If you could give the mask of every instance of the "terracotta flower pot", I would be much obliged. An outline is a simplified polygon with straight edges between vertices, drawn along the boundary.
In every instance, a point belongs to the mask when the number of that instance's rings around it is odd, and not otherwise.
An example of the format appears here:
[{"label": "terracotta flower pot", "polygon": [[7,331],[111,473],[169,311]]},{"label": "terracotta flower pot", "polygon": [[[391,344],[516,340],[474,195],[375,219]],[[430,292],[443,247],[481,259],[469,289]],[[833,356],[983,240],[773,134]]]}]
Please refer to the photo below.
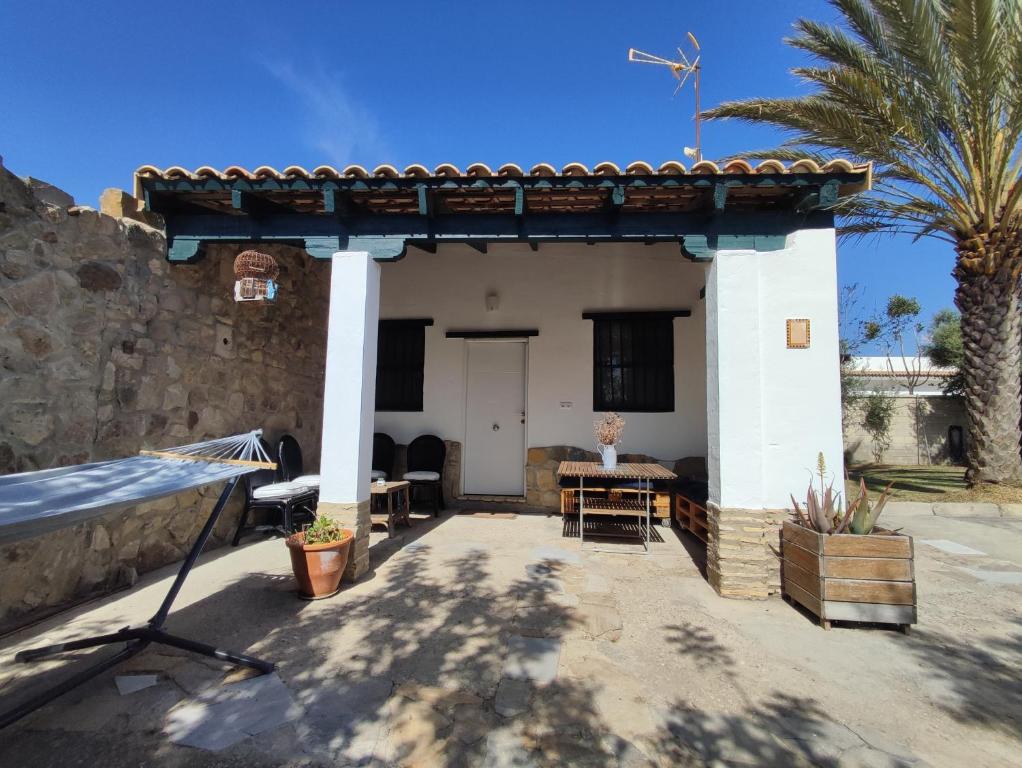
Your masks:
[{"label": "terracotta flower pot", "polygon": [[334,595],[338,590],[348,558],[353,535],[352,530],[344,529],[345,537],[342,541],[307,545],[304,541],[306,535],[302,532],[296,533],[286,539],[300,596],[306,599],[317,599]]}]

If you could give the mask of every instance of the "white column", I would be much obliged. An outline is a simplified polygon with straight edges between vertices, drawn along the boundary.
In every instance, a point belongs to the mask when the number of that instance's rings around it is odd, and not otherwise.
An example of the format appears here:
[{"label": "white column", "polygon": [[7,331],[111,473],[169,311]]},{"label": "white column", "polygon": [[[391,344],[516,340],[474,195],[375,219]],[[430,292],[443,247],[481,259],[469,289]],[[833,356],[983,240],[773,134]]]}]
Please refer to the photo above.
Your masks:
[{"label": "white column", "polygon": [[[708,457],[711,542],[708,551],[709,580],[720,593],[736,596],[764,596],[777,587],[777,567],[771,551],[776,548],[775,528],[791,506],[790,495],[803,496],[819,452],[823,453],[836,490],[843,490],[843,451],[840,398],[836,252],[833,230],[802,230],[789,235],[786,249],[774,252],[719,251],[711,265],[706,286]],[[787,348],[786,320],[808,318],[812,339],[808,349]]]},{"label": "white column", "polygon": [[320,509],[354,530],[356,535],[349,557],[348,576],[354,579],[368,568],[368,555],[370,478],[375,409],[375,384],[380,293],[380,266],[365,252],[337,252],[332,258],[322,429]]},{"label": "white column", "polygon": [[706,289],[707,337],[707,392],[709,500],[719,506],[745,508],[762,506],[762,408],[761,395],[760,260],[765,254],[748,251],[721,251],[716,255],[709,271]]}]

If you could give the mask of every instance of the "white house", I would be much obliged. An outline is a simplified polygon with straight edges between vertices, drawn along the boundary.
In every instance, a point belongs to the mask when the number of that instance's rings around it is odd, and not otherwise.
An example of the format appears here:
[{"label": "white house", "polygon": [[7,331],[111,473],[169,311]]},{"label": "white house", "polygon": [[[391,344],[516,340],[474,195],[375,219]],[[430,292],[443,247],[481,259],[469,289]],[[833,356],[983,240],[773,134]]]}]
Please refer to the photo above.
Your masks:
[{"label": "white house", "polygon": [[460,493],[524,496],[530,459],[558,446],[593,449],[592,422],[602,411],[619,410],[627,419],[622,450],[666,461],[705,456],[709,486],[709,576],[714,587],[725,596],[763,596],[778,579],[772,551],[777,523],[821,450],[838,473],[842,460],[835,235],[830,207],[840,197],[869,188],[871,169],[837,160],[821,168],[811,161],[751,165],[738,159],[719,166],[704,160],[688,170],[679,163],[581,166],[469,166],[346,168],[226,170],[141,167],[136,175],[136,194],[165,218],[170,261],[185,263],[202,257],[205,243],[303,242],[310,256],[332,261],[322,440],[321,508],[345,519],[358,535],[352,568],[357,576],[367,567],[369,486],[372,434],[381,430],[402,443],[427,432],[461,444]]},{"label": "white house", "polygon": [[[954,368],[933,365],[924,355],[903,357],[895,356],[856,356],[846,361],[845,369],[857,396],[880,392],[892,398],[894,407],[888,439],[889,445],[882,451],[882,461],[887,464],[920,465],[963,462],[968,423],[964,400],[961,396],[945,395],[945,387],[956,372]],[[872,463],[875,459],[876,444],[864,426],[861,398],[845,408],[845,438],[846,460],[853,464]]]}]

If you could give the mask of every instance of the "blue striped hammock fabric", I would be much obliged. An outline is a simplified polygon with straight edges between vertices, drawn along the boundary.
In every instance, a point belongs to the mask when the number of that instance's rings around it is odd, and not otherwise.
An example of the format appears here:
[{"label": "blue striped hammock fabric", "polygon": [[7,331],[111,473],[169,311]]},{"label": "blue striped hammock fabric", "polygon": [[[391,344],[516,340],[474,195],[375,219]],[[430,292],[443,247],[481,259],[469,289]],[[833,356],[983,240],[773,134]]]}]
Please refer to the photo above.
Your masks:
[{"label": "blue striped hammock fabric", "polygon": [[260,441],[261,429],[247,433],[158,451],[143,451],[139,456],[11,475],[0,476],[0,544],[41,535],[77,524],[115,509],[152,501],[188,490],[225,481],[257,470],[277,467],[265,451]]}]

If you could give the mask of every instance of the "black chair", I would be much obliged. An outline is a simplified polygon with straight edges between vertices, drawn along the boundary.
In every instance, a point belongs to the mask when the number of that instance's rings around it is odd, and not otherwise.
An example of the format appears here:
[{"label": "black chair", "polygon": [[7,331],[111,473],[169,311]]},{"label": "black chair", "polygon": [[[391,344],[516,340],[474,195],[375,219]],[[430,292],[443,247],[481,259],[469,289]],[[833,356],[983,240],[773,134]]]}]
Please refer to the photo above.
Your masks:
[{"label": "black chair", "polygon": [[423,435],[414,439],[409,445],[407,451],[407,471],[402,478],[410,482],[413,496],[416,491],[428,490],[432,500],[434,515],[438,517],[440,509],[445,509],[442,485],[442,479],[446,453],[446,447],[442,439],[434,435]]},{"label": "black chair", "polygon": [[282,480],[288,482],[295,482],[307,485],[313,485],[318,488],[320,483],[320,474],[304,474],[303,454],[296,438],[289,434],[285,434],[281,439],[278,446],[278,454]]},{"label": "black chair", "polygon": [[379,479],[389,480],[393,475],[395,452],[395,441],[386,433],[375,432],[373,436],[372,469],[371,480],[375,481]]},{"label": "black chair", "polygon": [[[268,511],[279,515],[280,524],[264,527],[288,535],[296,531],[295,516],[314,521],[319,491],[318,475],[301,476],[301,453],[297,441],[287,434],[280,442],[277,457],[277,470],[262,469],[244,476],[245,504],[232,540],[232,546],[237,546],[248,524],[252,511]],[[260,441],[267,455],[273,455],[270,446],[264,441]],[[288,478],[288,471],[298,471],[298,475]],[[290,466],[286,465],[285,457],[290,459]]]}]

